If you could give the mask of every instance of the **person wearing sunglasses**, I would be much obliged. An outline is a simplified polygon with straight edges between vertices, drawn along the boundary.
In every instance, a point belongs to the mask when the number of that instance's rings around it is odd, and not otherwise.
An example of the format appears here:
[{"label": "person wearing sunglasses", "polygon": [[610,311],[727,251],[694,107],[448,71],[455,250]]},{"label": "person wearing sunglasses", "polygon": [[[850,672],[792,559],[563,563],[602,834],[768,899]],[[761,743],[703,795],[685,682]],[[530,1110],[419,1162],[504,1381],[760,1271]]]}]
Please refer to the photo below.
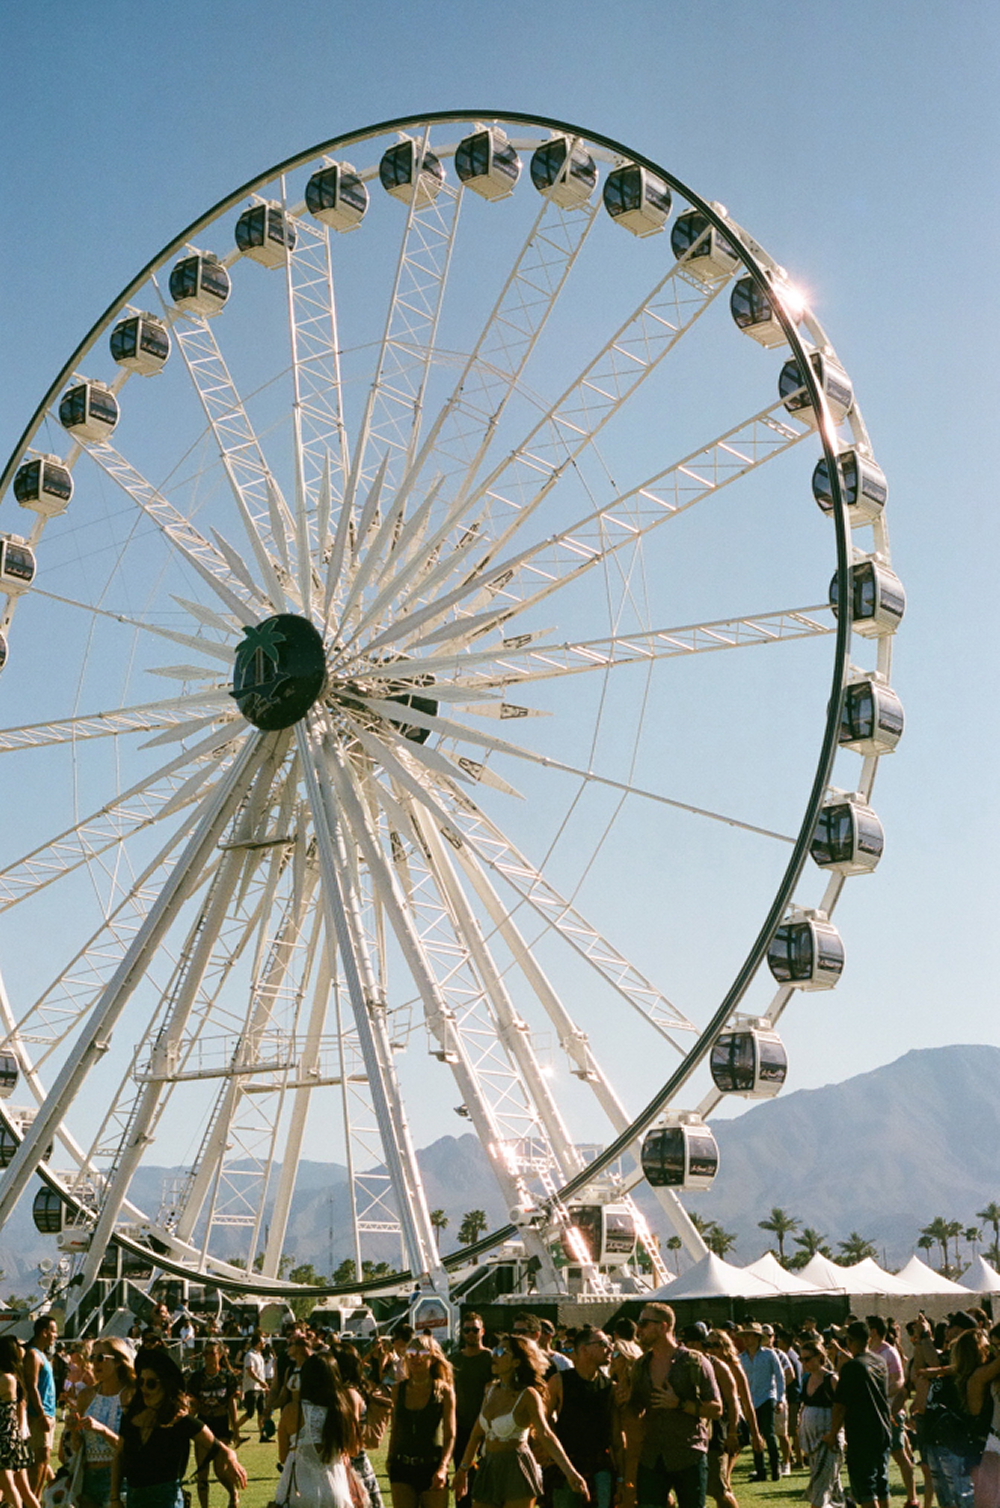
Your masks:
[{"label": "person wearing sunglasses", "polygon": [[711,1422],[722,1415],[723,1403],[708,1360],[677,1342],[674,1311],[668,1304],[646,1301],[638,1318],[638,1335],[645,1354],[634,1368],[630,1400],[625,1417],[626,1477],[623,1489],[624,1508],[665,1508],[673,1491],[679,1508],[705,1508],[708,1469],[707,1460]]},{"label": "person wearing sunglasses", "polygon": [[216,1460],[221,1479],[236,1490],[246,1487],[247,1475],[234,1452],[226,1445],[216,1440],[211,1431],[189,1411],[183,1390],[183,1373],[163,1348],[141,1351],[136,1360],[138,1387],[123,1416],[119,1444],[112,1466],[111,1508],[121,1508],[123,1482],[128,1488],[128,1508],[183,1508],[182,1483],[188,1468],[190,1449],[193,1443],[199,1469]]},{"label": "person wearing sunglasses", "polygon": [[[616,1460],[623,1460],[622,1436],[614,1395],[614,1385],[606,1369],[614,1349],[606,1333],[585,1325],[575,1333],[572,1367],[558,1372],[547,1381],[549,1414],[554,1418],[553,1427],[568,1458],[587,1483],[592,1508],[612,1508]],[[561,1480],[552,1487],[552,1508],[583,1508],[582,1500]]]},{"label": "person wearing sunglasses", "polygon": [[[461,1322],[461,1346],[452,1358],[456,1399],[456,1431],[454,1460],[461,1460],[480,1413],[486,1390],[492,1380],[492,1354],[484,1341],[485,1327],[481,1316],[474,1311],[468,1311]],[[472,1501],[469,1490],[455,1508],[465,1508]]]},{"label": "person wearing sunglasses", "polygon": [[427,1335],[416,1335],[409,1340],[405,1357],[407,1375],[395,1388],[388,1451],[388,1470],[393,1508],[445,1508],[448,1494],[448,1468],[452,1458],[455,1435],[455,1396],[452,1368],[437,1342]]},{"label": "person wearing sunglasses", "polygon": [[800,1445],[810,1471],[808,1499],[813,1508],[839,1508],[844,1499],[841,1477],[843,1458],[843,1438],[840,1434],[832,1446],[829,1441],[837,1377],[821,1340],[807,1341],[801,1343],[799,1354],[803,1372],[798,1428]]},{"label": "person wearing sunglasses", "polygon": [[111,1468],[119,1437],[123,1410],[133,1395],[135,1380],[129,1349],[121,1339],[108,1338],[95,1344],[90,1357],[97,1379],[94,1385],[83,1390],[66,1409],[62,1451],[65,1459],[73,1458],[77,1450],[83,1449],[82,1486],[77,1501],[78,1508],[107,1508],[111,1495]]}]

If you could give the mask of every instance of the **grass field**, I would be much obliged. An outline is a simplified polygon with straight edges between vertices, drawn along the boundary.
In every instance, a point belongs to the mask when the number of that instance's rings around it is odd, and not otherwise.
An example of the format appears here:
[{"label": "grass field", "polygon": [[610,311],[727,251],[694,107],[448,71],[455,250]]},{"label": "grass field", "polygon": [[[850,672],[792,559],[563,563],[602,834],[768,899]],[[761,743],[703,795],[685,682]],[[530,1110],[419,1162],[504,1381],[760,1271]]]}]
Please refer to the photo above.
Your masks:
[{"label": "grass field", "polygon": [[[798,1471],[776,1483],[751,1483],[746,1480],[750,1466],[748,1457],[734,1472],[733,1490],[742,1508],[788,1508],[803,1503],[809,1475],[804,1471]],[[262,1446],[253,1441],[240,1448],[240,1457],[249,1475],[248,1487],[241,1497],[242,1508],[265,1508],[271,1500],[278,1480],[276,1447],[274,1443]],[[385,1471],[385,1459],[383,1450],[373,1456],[383,1493],[386,1508],[390,1508],[390,1496]],[[226,1493],[220,1484],[213,1481],[210,1496],[210,1508],[226,1508]],[[893,1499],[902,1504],[903,1496],[898,1475],[893,1464],[891,1478]],[[194,1494],[195,1508],[198,1500]]]}]

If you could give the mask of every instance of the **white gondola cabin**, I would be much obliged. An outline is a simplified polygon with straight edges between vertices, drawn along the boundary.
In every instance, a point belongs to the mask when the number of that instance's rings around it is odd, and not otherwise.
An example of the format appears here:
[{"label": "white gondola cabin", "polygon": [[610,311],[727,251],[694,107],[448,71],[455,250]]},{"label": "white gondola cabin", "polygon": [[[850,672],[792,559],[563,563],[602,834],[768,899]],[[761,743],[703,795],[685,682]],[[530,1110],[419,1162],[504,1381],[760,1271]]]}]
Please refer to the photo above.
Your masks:
[{"label": "white gondola cabin", "polygon": [[218,314],[228,300],[231,289],[231,281],[228,271],[216,257],[209,253],[195,253],[180,260],[172,269],[169,280],[169,291],[174,304],[183,312],[209,318]]},{"label": "white gondola cabin", "polygon": [[592,1264],[606,1267],[626,1265],[636,1253],[637,1233],[633,1211],[625,1204],[571,1206],[567,1211],[571,1227],[561,1236],[565,1254],[572,1264]]},{"label": "white gondola cabin", "polygon": [[65,1209],[64,1203],[58,1194],[47,1187],[41,1187],[35,1195],[32,1206],[32,1216],[35,1227],[41,1234],[57,1234],[63,1229]]},{"label": "white gondola cabin", "polygon": [[28,590],[34,578],[36,569],[34,552],[24,539],[14,535],[0,535],[0,589],[11,595]]},{"label": "white gondola cabin", "polygon": [[604,208],[613,220],[640,238],[662,231],[671,212],[672,198],[668,185],[647,169],[637,164],[626,164],[608,174],[603,190]]},{"label": "white gondola cabin", "polygon": [[845,689],[839,738],[840,745],[864,756],[882,755],[893,751],[902,736],[905,718],[901,701],[891,687],[873,676],[866,676],[849,683]]},{"label": "white gondola cabin", "polygon": [[4,1052],[0,1054],[0,1099],[7,1099],[16,1088],[19,1078],[19,1066],[17,1058],[11,1053]]},{"label": "white gondola cabin", "polygon": [[[0,1169],[8,1167],[12,1161],[23,1138],[31,1127],[36,1113],[34,1109],[12,1108],[5,1113],[14,1129],[6,1124],[0,1125]],[[47,1161],[52,1157],[53,1147],[51,1142],[41,1155],[43,1160]]]},{"label": "white gondola cabin", "polygon": [[810,846],[811,856],[820,868],[846,875],[869,873],[876,868],[884,849],[884,830],[875,812],[861,800],[848,796],[832,796],[821,810]]},{"label": "white gondola cabin", "polygon": [[8,646],[6,638],[4,634],[0,631],[0,672],[5,667],[8,657]]},{"label": "white gondola cabin", "polygon": [[437,198],[445,179],[444,168],[436,155],[427,148],[418,164],[418,146],[412,139],[407,138],[388,149],[380,160],[379,173],[381,185],[391,195],[407,205],[415,200],[417,208],[425,207]]},{"label": "white gondola cabin", "polygon": [[[828,356],[818,351],[812,351],[808,358],[818,386],[825,396],[834,423],[840,423],[852,409],[854,402],[853,387],[849,378],[842,368]],[[794,358],[784,364],[779,377],[779,396],[788,412],[814,428],[818,426],[817,415],[797,362]]]},{"label": "white gondola cabin", "polygon": [[313,174],[306,185],[305,200],[309,212],[323,223],[342,233],[356,229],[361,223],[369,207],[369,194],[365,184],[351,165],[345,162],[331,164]]},{"label": "white gondola cabin", "polygon": [[504,133],[494,128],[476,132],[461,141],[455,153],[455,167],[458,177],[465,186],[487,200],[496,200],[508,197],[513,193],[521,172],[521,161]]},{"label": "white gondola cabin", "polygon": [[[884,474],[871,458],[863,455],[855,448],[849,448],[840,452],[836,460],[851,527],[860,527],[879,519],[887,500],[887,486]],[[814,470],[812,480],[813,494],[820,508],[829,515],[833,509],[833,496],[827,459],[822,457]]]},{"label": "white gondola cabin", "polygon": [[778,317],[779,305],[792,315],[793,321],[797,322],[795,313],[790,309],[788,300],[782,297],[783,283],[772,279],[767,290],[758,285],[748,274],[735,283],[730,298],[730,312],[737,327],[767,349],[787,343],[787,337]]},{"label": "white gondola cabin", "polygon": [[272,202],[263,202],[251,206],[240,215],[235,225],[235,241],[240,252],[267,268],[272,269],[284,266],[287,258],[296,245],[296,231],[293,221],[280,204]]},{"label": "white gondola cabin", "polygon": [[701,281],[712,282],[731,273],[739,264],[740,258],[736,249],[726,236],[717,229],[700,210],[688,210],[679,215],[671,233],[671,245],[675,258],[684,259],[685,269]]},{"label": "white gondola cabin", "polygon": [[51,455],[36,456],[23,463],[16,472],[13,484],[14,495],[20,505],[48,518],[60,515],[66,511],[73,494],[73,482],[71,473],[58,457]]},{"label": "white gondola cabin", "polygon": [[642,1145],[641,1160],[644,1177],[652,1186],[691,1189],[702,1189],[710,1187],[718,1171],[719,1155],[716,1140],[706,1123],[696,1121],[657,1128],[648,1133]]},{"label": "white gondola cabin", "polygon": [[84,381],[69,389],[60,401],[59,410],[59,421],[75,439],[86,442],[99,443],[109,438],[118,423],[120,411],[116,397],[105,384],[94,381]]},{"label": "white gondola cabin", "polygon": [[121,320],[112,331],[109,344],[112,357],[122,367],[143,376],[155,375],[161,371],[170,354],[171,342],[167,327],[159,318],[147,313],[136,313]]},{"label": "white gondola cabin", "polygon": [[768,965],[773,976],[779,983],[792,985],[803,990],[832,989],[839,981],[843,972],[845,957],[844,946],[838,930],[824,917],[804,914],[790,919],[779,926],[768,948]]},{"label": "white gondola cabin", "polygon": [[597,182],[597,168],[592,157],[578,142],[564,135],[554,137],[537,148],[531,158],[530,171],[533,185],[542,195],[564,209],[577,208],[589,200]]},{"label": "white gondola cabin", "polygon": [[715,1087],[722,1093],[754,1098],[769,1098],[778,1094],[785,1082],[787,1074],[787,1055],[780,1037],[769,1026],[757,1027],[743,1027],[721,1033],[713,1046],[710,1058],[710,1070]]},{"label": "white gondola cabin", "polygon": [[[862,636],[872,638],[894,633],[903,617],[906,604],[905,591],[900,580],[891,569],[871,557],[857,562],[850,569],[850,594],[852,627]],[[837,608],[839,572],[834,574],[830,584],[829,599],[836,615]]]}]

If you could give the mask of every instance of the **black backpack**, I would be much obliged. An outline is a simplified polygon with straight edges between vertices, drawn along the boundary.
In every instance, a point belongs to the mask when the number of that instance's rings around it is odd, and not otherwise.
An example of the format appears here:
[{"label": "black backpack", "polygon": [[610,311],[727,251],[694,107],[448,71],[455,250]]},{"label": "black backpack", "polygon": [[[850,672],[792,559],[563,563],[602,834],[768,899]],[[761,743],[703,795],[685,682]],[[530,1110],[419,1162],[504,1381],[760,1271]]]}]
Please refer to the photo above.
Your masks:
[{"label": "black backpack", "polygon": [[970,1414],[964,1409],[954,1377],[946,1376],[934,1380],[930,1387],[925,1413],[925,1440],[930,1447],[938,1446],[962,1457],[967,1467],[979,1465],[989,1432],[991,1408],[986,1408],[978,1418]]}]

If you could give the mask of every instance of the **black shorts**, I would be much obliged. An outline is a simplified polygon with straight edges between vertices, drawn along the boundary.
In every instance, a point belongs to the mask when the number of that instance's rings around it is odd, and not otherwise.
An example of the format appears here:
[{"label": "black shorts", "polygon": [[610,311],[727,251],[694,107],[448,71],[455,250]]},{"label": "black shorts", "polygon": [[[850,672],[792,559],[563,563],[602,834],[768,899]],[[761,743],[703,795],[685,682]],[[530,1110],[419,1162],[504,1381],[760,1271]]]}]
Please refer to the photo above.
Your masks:
[{"label": "black shorts", "polygon": [[440,1465],[440,1454],[432,1458],[390,1457],[387,1463],[387,1472],[390,1484],[399,1483],[409,1486],[418,1495],[430,1490],[433,1478]]}]

